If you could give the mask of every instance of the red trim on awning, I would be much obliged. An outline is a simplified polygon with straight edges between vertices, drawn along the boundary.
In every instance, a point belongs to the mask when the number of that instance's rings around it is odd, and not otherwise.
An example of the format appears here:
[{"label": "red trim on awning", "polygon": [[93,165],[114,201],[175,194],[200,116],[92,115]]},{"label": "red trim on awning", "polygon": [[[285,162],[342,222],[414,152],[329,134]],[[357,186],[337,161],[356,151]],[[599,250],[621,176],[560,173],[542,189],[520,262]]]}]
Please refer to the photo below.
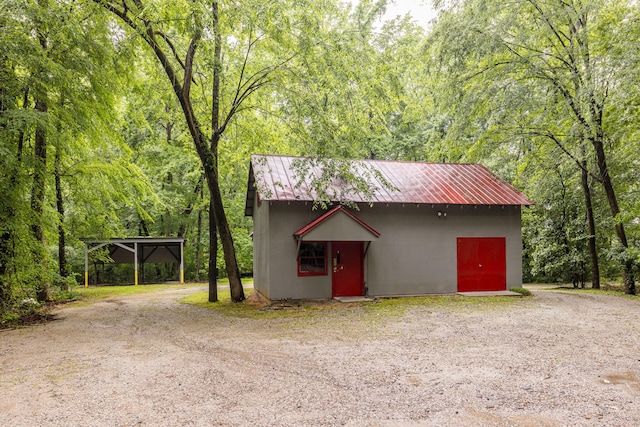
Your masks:
[{"label": "red trim on awning", "polygon": [[302,237],[335,215],[339,212],[343,212],[356,222],[361,226],[374,235],[376,238],[380,236],[380,233],[359,218],[343,206],[339,205],[325,213],[305,226],[300,229],[293,234],[297,238]]}]

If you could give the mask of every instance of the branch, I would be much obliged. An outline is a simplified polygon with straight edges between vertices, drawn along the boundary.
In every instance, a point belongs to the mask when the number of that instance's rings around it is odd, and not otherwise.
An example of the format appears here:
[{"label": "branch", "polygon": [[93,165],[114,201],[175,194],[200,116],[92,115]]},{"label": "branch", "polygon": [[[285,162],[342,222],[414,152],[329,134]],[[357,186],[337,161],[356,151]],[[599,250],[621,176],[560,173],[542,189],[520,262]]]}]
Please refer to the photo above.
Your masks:
[{"label": "branch", "polygon": [[119,17],[126,24],[136,32],[140,33],[138,28],[136,24],[130,19],[128,15],[129,9],[126,0],[121,0],[121,5],[122,9],[118,9],[114,4],[114,0],[92,0],[97,4]]},{"label": "branch", "polygon": [[496,62],[487,66],[480,70],[474,73],[467,78],[467,80],[470,80],[483,74],[502,65],[509,65],[514,63],[514,61],[499,61],[501,62]]},{"label": "branch", "polygon": [[583,165],[583,163],[567,150],[567,149],[557,137],[553,133],[546,131],[531,130],[524,133],[525,135],[534,136],[540,136],[549,139],[554,142],[556,146],[560,148],[572,161],[574,161],[579,168],[584,171],[598,182],[602,183],[602,179],[594,174],[588,169]]},{"label": "branch", "polygon": [[[119,9],[115,4],[115,0],[92,0],[97,4],[119,17],[128,27],[141,36],[146,43],[151,47],[166,73],[176,94],[182,94],[183,90],[176,73],[171,64],[168,57],[158,44],[155,37],[156,33],[150,21],[143,18],[142,13],[144,7],[140,0],[132,0],[136,8],[133,8],[127,4],[127,0],[121,0]],[[139,14],[132,18],[129,13],[137,8]],[[136,22],[137,19],[142,22]]]},{"label": "branch", "polygon": [[[283,67],[294,58],[298,55],[295,54],[290,57],[273,66],[263,68],[252,75],[243,83],[241,80],[239,80],[235,95],[229,111],[226,115],[222,124],[216,132],[220,135],[224,130],[234,115],[241,111],[240,106],[249,96],[262,87],[268,85],[272,81],[268,78],[274,71]],[[247,57],[245,57],[245,64],[244,62],[240,78],[241,78],[244,73],[247,61]]]},{"label": "branch", "polygon": [[[119,17],[124,23],[140,36],[150,46],[165,72],[184,113],[187,125],[205,169],[212,163],[211,154],[204,143],[205,138],[201,130],[188,95],[188,86],[190,82],[192,62],[195,51],[195,45],[188,55],[187,60],[189,70],[186,74],[187,92],[183,87],[178,75],[174,69],[168,56],[158,43],[152,22],[144,17],[144,7],[141,0],[132,0],[136,7],[131,7],[127,4],[127,0],[121,0],[120,8],[116,6],[115,0],[92,0],[97,4]],[[200,35],[196,34],[194,40],[199,40]],[[131,17],[130,13],[136,15]]]},{"label": "branch", "polygon": [[181,59],[179,57],[175,48],[175,47],[167,35],[162,32],[156,30],[155,34],[161,37],[167,44],[172,52],[174,57],[184,70],[185,66]]},{"label": "branch", "polygon": [[[238,100],[239,95],[243,86],[244,75],[247,65],[250,52],[254,44],[256,44],[262,37],[258,37],[254,40],[249,42],[247,48],[243,61],[237,87],[235,92],[234,99],[231,105],[236,105]],[[249,35],[250,40],[252,36],[252,29]],[[250,78],[248,81],[252,80]]]},{"label": "branch", "polygon": [[202,35],[202,32],[200,26],[198,26],[188,48],[186,55],[184,68],[183,85],[183,91],[185,96],[189,97],[191,82],[196,82],[193,79],[193,64],[198,43]]},{"label": "branch", "polygon": [[[514,43],[509,42],[500,38],[501,42],[506,46],[507,46],[510,51],[515,54],[515,50],[511,48],[511,46],[535,53],[542,57],[547,56],[557,60],[566,65],[570,70],[575,70],[575,66],[564,58],[558,54],[545,52],[541,50],[528,46],[520,44]],[[548,65],[547,61],[543,60],[544,63]],[[519,53],[518,56],[522,57]],[[571,55],[568,56],[571,58]]]},{"label": "branch", "polygon": [[[531,61],[530,58],[524,57],[510,47],[507,42],[503,42],[503,43],[507,49],[519,58],[523,59],[534,70],[534,75],[541,79],[549,81],[559,92],[568,104],[571,110],[581,125],[588,129],[590,128],[587,121],[570,92],[560,80],[560,78],[556,75],[556,71],[548,62],[543,60],[542,62],[547,69],[546,71]],[[573,62],[571,62],[563,61],[575,75],[579,75]],[[572,61],[573,61],[573,57],[569,56]]]},{"label": "branch", "polygon": [[539,5],[533,0],[527,0],[538,12],[541,16],[549,28],[554,34],[556,38],[566,50],[566,45],[562,37],[563,36],[567,38],[565,34],[561,32],[559,32],[556,28],[551,22],[545,13]]}]

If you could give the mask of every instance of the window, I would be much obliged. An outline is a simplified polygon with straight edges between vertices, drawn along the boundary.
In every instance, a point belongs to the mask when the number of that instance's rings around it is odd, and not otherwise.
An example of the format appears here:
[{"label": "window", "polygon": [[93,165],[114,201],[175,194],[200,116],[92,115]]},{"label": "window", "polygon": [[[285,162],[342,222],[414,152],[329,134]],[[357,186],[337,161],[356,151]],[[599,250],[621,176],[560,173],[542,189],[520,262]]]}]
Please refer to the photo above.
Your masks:
[{"label": "window", "polygon": [[298,259],[298,276],[326,275],[327,271],[326,242],[301,242]]}]

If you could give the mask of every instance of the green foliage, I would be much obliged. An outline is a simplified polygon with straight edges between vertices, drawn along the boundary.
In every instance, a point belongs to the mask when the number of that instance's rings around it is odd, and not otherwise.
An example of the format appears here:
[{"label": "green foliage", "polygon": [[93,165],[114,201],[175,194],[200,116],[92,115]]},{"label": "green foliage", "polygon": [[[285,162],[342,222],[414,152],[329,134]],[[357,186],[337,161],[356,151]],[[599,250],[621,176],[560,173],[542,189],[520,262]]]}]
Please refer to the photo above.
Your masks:
[{"label": "green foliage", "polygon": [[305,157],[296,160],[291,164],[297,181],[294,185],[298,188],[304,184],[308,187],[315,205],[325,209],[332,203],[337,202],[357,209],[357,204],[353,201],[361,199],[373,203],[373,194],[379,189],[373,184],[378,182],[390,191],[396,189],[378,171],[361,162],[336,159]]},{"label": "green foliage", "polygon": [[60,274],[54,273],[52,279],[52,285],[56,288],[60,289],[60,293],[70,292],[74,288],[78,285],[78,281],[76,275],[61,276]]},{"label": "green foliage", "polygon": [[[82,294],[76,289],[72,289],[70,290],[62,290],[58,292],[53,293],[51,300],[55,303],[66,303],[78,301],[82,299]],[[75,282],[73,286],[77,285]]]},{"label": "green foliage", "polygon": [[510,291],[518,293],[524,296],[530,296],[532,295],[531,291],[525,288],[517,287],[513,287],[509,289]]},{"label": "green foliage", "polygon": [[3,311],[0,315],[0,328],[5,328],[20,324],[25,319],[32,318],[39,315],[42,310],[42,305],[35,298],[25,298],[12,305],[11,309]]},{"label": "green foliage", "polygon": [[[528,281],[538,282],[571,281],[576,277],[586,273],[589,263],[586,245],[587,230],[585,217],[583,213],[584,205],[580,188],[580,173],[565,162],[556,162],[552,159],[548,159],[548,169],[544,171],[540,170],[533,176],[528,177],[528,187],[536,196],[537,205],[523,211],[523,228],[524,254],[528,261],[524,274]],[[554,168],[553,163],[558,163]]]},{"label": "green foliage", "polygon": [[[637,147],[637,139],[632,140],[627,137],[638,132],[637,116],[628,112],[638,109],[637,87],[629,72],[638,73],[638,40],[640,36],[638,9],[626,1],[544,2],[533,0],[511,2],[508,8],[498,2],[468,0],[442,10],[425,46],[429,61],[427,66],[439,90],[435,102],[450,121],[442,139],[451,159],[481,162],[521,188],[538,205],[524,214],[525,277],[530,280],[564,281],[589,273],[588,233],[586,221],[584,192],[580,177],[581,169],[586,170],[592,194],[598,257],[604,270],[617,275],[628,266],[620,257],[616,263],[611,249],[626,239],[631,247],[637,247],[638,231],[634,224],[638,216],[637,199],[634,195],[638,157],[625,147]],[[616,226],[619,220],[628,233],[624,240],[622,226]],[[626,247],[623,252],[634,253]]]},{"label": "green foliage", "polygon": [[[640,86],[636,84],[640,68],[640,10],[627,0],[568,2],[514,1],[507,7],[497,1],[465,0],[442,6],[436,23],[427,32],[404,17],[379,25],[386,1],[362,1],[352,7],[337,1],[248,0],[239,4],[219,2],[222,64],[215,63],[215,38],[209,27],[197,43],[190,93],[202,133],[212,136],[212,85],[215,70],[221,81],[219,121],[228,119],[218,144],[217,161],[222,201],[232,230],[240,271],[252,272],[251,219],[243,217],[250,153],[267,153],[311,156],[311,162],[300,165],[299,178],[310,178],[321,205],[348,195],[331,193],[331,183],[341,178],[364,197],[372,190],[341,160],[324,165],[325,175],[312,177],[309,173],[326,158],[370,158],[427,161],[481,162],[526,193],[537,205],[523,211],[524,275],[527,280],[563,282],[589,272],[588,237],[580,164],[588,171],[596,226],[597,252],[604,277],[619,276],[622,264],[640,264],[640,158]],[[151,50],[94,2],[30,2],[7,0],[0,4],[0,187],[0,313],[9,313],[48,280],[55,289],[69,288],[85,270],[82,238],[130,237],[144,235],[186,237],[186,278],[204,278],[208,269],[209,197],[202,167],[179,103]],[[195,27],[211,25],[210,2],[145,0],[145,17],[165,30],[161,40],[179,79],[184,75],[184,58]],[[601,137],[621,212],[612,217],[593,142]],[[61,229],[67,232],[67,255],[74,274],[63,277],[56,273],[58,237]],[[43,215],[33,215],[31,203],[36,171],[45,173]],[[34,150],[36,128],[45,130],[49,147],[43,172]],[[57,211],[52,164],[58,153],[64,214]],[[133,267],[108,265],[101,267],[118,281],[131,281]],[[628,232],[628,248],[619,243],[615,229],[619,221]],[[147,275],[160,279],[174,267],[152,266]],[[34,238],[33,228],[43,227],[45,242]],[[47,100],[47,112],[35,109],[36,100]],[[251,87],[242,104],[235,103],[244,88]],[[216,266],[223,272],[224,258],[220,249]],[[196,275],[196,256],[202,260]]]},{"label": "green foliage", "polygon": [[373,29],[383,9],[383,2],[360,2],[353,11],[332,17],[325,25],[317,24],[318,32],[305,35],[306,43],[295,58],[295,74],[288,84],[290,91],[279,94],[281,101],[276,104],[290,129],[290,134],[299,154],[328,158],[389,158],[398,157],[403,136],[426,106],[427,97],[416,99],[423,87],[415,73],[419,66],[418,47],[423,33],[421,28],[406,20],[394,21],[386,25],[378,32]]},{"label": "green foliage", "polygon": [[[95,6],[81,2],[25,2],[9,0],[2,3],[0,43],[0,73],[3,84],[0,93],[0,183],[4,193],[0,206],[0,312],[10,311],[22,300],[34,297],[50,285],[68,288],[75,282],[74,276],[60,277],[56,275],[57,247],[52,250],[45,245],[57,243],[60,230],[66,230],[68,247],[64,250],[76,255],[81,244],[79,237],[113,235],[123,228],[121,222],[123,207],[149,191],[145,179],[134,165],[114,126],[120,119],[117,106],[122,80],[128,75],[125,49],[116,50],[108,22],[95,18]],[[52,168],[54,153],[56,158],[56,174],[61,183],[60,193],[62,208],[57,207]],[[72,256],[75,271],[82,272],[83,256]],[[36,152],[36,129],[42,134],[40,152]],[[34,177],[44,177],[37,183]]]}]

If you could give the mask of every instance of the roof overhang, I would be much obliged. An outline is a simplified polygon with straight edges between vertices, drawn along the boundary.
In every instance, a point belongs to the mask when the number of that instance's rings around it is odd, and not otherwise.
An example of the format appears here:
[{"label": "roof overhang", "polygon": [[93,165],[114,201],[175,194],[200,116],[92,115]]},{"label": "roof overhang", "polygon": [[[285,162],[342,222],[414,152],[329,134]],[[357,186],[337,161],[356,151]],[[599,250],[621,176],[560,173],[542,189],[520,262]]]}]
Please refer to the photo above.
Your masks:
[{"label": "roof overhang", "polygon": [[339,205],[328,211],[319,217],[295,232],[293,235],[296,240],[315,241],[373,241],[380,237],[380,233],[359,218],[353,213],[343,206]]}]

